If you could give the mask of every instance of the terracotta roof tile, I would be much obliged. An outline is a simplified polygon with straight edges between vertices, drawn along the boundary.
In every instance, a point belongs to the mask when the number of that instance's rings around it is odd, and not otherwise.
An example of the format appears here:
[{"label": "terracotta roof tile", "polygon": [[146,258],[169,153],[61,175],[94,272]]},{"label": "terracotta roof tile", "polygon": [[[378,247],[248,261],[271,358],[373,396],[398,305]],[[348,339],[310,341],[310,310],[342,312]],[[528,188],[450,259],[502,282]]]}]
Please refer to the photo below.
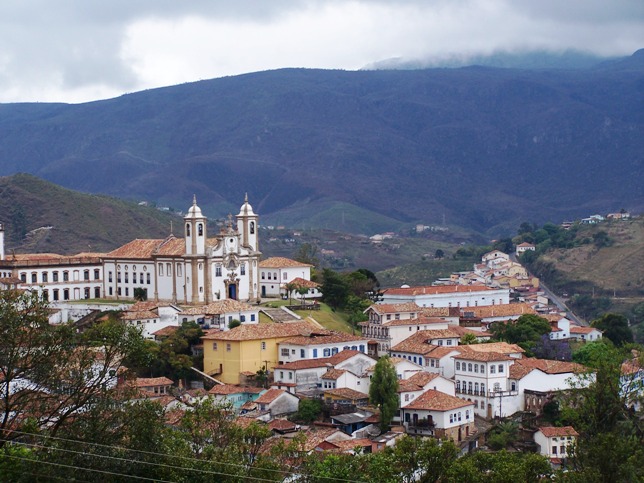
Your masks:
[{"label": "terracotta roof tile", "polygon": [[336,380],[338,379],[347,372],[346,370],[338,369],[329,369],[326,373],[321,376],[322,379],[332,380]]},{"label": "terracotta roof tile", "polygon": [[156,378],[137,378],[134,382],[135,387],[141,388],[143,387],[160,386],[173,385],[174,384],[172,380],[166,377],[158,377]]},{"label": "terracotta roof tile", "polygon": [[512,344],[505,342],[485,342],[485,343],[466,345],[468,346],[459,346],[459,349],[464,348],[472,352],[496,352],[504,354],[509,354],[522,353],[526,351],[516,344]]},{"label": "terracotta roof tile", "polygon": [[400,326],[414,325],[418,326],[421,325],[442,324],[450,323],[446,319],[438,317],[426,317],[422,316],[411,319],[403,319],[387,321],[381,324],[388,327],[395,326]]},{"label": "terracotta roof tile", "polygon": [[178,326],[167,326],[154,332],[151,334],[157,337],[163,337],[170,336],[176,332],[179,328]]},{"label": "terracotta roof tile", "polygon": [[307,267],[312,267],[312,265],[283,257],[271,257],[261,261],[259,265],[260,268],[284,268]]},{"label": "terracotta roof tile", "polygon": [[472,313],[474,317],[479,318],[506,317],[527,314],[537,314],[533,307],[525,303],[517,303],[513,304],[504,304],[487,306],[467,307],[460,307],[461,316],[463,316],[467,313]]},{"label": "terracotta roof tile", "polygon": [[286,339],[280,344],[300,345],[304,346],[326,344],[330,344],[348,342],[367,342],[368,339],[359,336],[355,336],[344,332],[324,331],[312,332],[310,336],[297,336]]},{"label": "terracotta roof tile", "polygon": [[406,303],[394,304],[375,304],[369,307],[367,310],[371,309],[380,314],[407,313],[420,312],[422,308],[418,304],[411,302]]},{"label": "terracotta roof tile", "polygon": [[295,430],[297,426],[296,424],[286,419],[274,419],[268,423],[268,427],[272,430],[283,431]]},{"label": "terracotta roof tile", "polygon": [[570,329],[570,333],[578,334],[582,334],[586,335],[591,333],[595,331],[602,333],[603,332],[593,327],[572,326],[571,324]]},{"label": "terracotta roof tile", "polygon": [[473,402],[466,401],[462,399],[431,389],[421,395],[403,409],[433,410],[434,411],[446,411],[460,408],[468,406],[473,406]]},{"label": "terracotta roof tile", "polygon": [[294,279],[290,282],[300,287],[309,288],[317,288],[321,285],[317,283],[309,280],[304,279],[300,277],[298,277]]},{"label": "terracotta roof tile", "polygon": [[286,391],[279,389],[269,389],[257,399],[256,398],[255,403],[260,404],[269,404],[276,400],[279,397],[286,393]]},{"label": "terracotta roof tile", "polygon": [[[550,374],[577,373],[582,373],[587,371],[588,369],[583,365],[571,362],[531,358],[525,358],[523,359],[516,359],[513,365],[517,364],[526,368],[540,370],[545,373]],[[510,373],[512,378],[512,367]]]},{"label": "terracotta roof tile", "polygon": [[[503,361],[512,360],[512,358],[507,355],[501,353],[493,352],[475,352],[464,350],[460,350],[460,354],[455,356],[454,359],[466,360],[470,360],[482,362],[499,361]],[[466,346],[462,346],[463,348],[468,347]]]},{"label": "terracotta roof tile", "polygon": [[136,239],[106,254],[104,258],[113,259],[111,258],[126,259],[151,259],[158,247],[166,240],[160,239]]},{"label": "terracotta roof tile", "polygon": [[285,338],[306,333],[316,329],[315,327],[307,322],[296,322],[292,323],[273,323],[251,324],[243,324],[228,331],[221,331],[206,335],[201,338],[204,340],[212,340],[235,341],[264,339],[279,338]]},{"label": "terracotta roof tile", "polygon": [[291,370],[297,370],[328,366],[332,367],[358,354],[366,355],[361,352],[353,350],[343,350],[332,356],[327,358],[309,359],[304,359],[277,366],[276,369]]},{"label": "terracotta roof tile", "polygon": [[452,285],[450,286],[423,286],[404,288],[393,288],[384,290],[385,295],[406,295],[411,296],[440,294],[460,292],[465,292],[467,293],[489,291],[493,289],[484,285]]},{"label": "terracotta roof tile", "polygon": [[140,311],[136,312],[129,311],[121,313],[120,318],[122,320],[144,320],[155,319],[159,317],[157,313],[150,311]]},{"label": "terracotta roof tile", "polygon": [[573,436],[579,436],[575,429],[571,426],[565,426],[563,427],[539,427],[538,429],[547,437],[552,437]]},{"label": "terracotta roof tile", "polygon": [[205,316],[217,315],[234,312],[257,311],[257,308],[249,304],[232,299],[226,299],[224,300],[215,301],[205,305],[197,306],[186,308],[181,311],[181,315],[207,315]]},{"label": "terracotta roof tile", "polygon": [[331,389],[324,390],[324,394],[333,396],[353,401],[367,399],[369,398],[368,394],[362,393],[358,391],[348,388],[337,388]]}]

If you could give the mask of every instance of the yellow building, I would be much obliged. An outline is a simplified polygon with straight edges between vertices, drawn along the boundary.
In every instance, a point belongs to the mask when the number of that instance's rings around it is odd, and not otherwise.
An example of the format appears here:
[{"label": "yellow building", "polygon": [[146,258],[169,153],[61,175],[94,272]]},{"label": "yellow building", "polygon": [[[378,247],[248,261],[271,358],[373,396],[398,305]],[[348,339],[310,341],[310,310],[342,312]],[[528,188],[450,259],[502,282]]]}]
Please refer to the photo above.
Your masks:
[{"label": "yellow building", "polygon": [[278,343],[290,337],[307,334],[314,330],[313,326],[306,322],[296,322],[292,323],[243,324],[228,331],[216,332],[202,337],[204,352],[204,372],[227,384],[240,384],[240,373],[255,373],[266,366],[271,371],[278,363]]}]

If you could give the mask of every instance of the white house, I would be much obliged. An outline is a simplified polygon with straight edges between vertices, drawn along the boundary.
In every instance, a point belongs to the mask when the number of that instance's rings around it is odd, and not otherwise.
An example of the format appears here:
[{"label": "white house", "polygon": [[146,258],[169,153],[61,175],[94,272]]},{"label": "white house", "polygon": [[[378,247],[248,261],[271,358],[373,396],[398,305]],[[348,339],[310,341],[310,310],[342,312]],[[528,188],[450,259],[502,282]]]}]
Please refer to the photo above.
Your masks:
[{"label": "white house", "polygon": [[322,330],[314,331],[313,329],[308,335],[296,336],[285,339],[278,344],[280,364],[305,359],[313,359],[330,357],[343,351],[348,350],[358,351],[366,354],[368,349],[369,340],[360,336],[354,336],[348,333]]},{"label": "white house", "polygon": [[406,287],[386,289],[383,294],[382,303],[393,304],[413,302],[422,307],[470,307],[509,304],[509,289],[493,288],[482,285],[452,285],[450,286],[430,286]]},{"label": "white house", "polygon": [[499,262],[504,262],[509,261],[510,258],[508,254],[505,253],[498,250],[494,250],[484,254],[482,257],[482,263],[489,266],[490,265]]},{"label": "white house", "polygon": [[128,307],[120,314],[120,319],[138,327],[141,328],[143,337],[154,340],[155,336],[154,333],[167,327],[175,327],[179,325],[177,314],[182,310],[170,304],[161,304],[157,302],[149,301],[142,302],[138,302]]},{"label": "white house", "polygon": [[299,402],[299,398],[296,396],[286,391],[272,388],[259,396],[254,402],[257,406],[260,412],[268,412],[271,419],[279,416],[296,412],[298,410]]},{"label": "white house", "polygon": [[407,405],[400,409],[401,420],[408,434],[427,436],[433,436],[439,438],[449,438],[456,442],[461,441],[475,432],[474,415],[474,407],[472,403],[436,390],[431,389],[426,391]]},{"label": "white house", "polygon": [[235,300],[227,299],[212,302],[206,305],[201,305],[183,309],[178,317],[183,321],[194,321],[202,325],[204,329],[213,328],[217,328],[221,330],[228,330],[229,325],[233,320],[237,320],[244,324],[255,324],[259,323],[259,309],[257,305],[253,305]]},{"label": "white house", "polygon": [[311,281],[311,271],[312,265],[282,257],[271,257],[260,262],[259,267],[261,293],[261,297],[279,297],[285,294],[284,289],[284,285],[298,278],[308,281]]},{"label": "white house", "polygon": [[408,379],[399,381],[399,387],[398,391],[399,397],[399,404],[401,408],[406,406],[426,391],[432,389],[453,396],[455,395],[455,386],[454,381],[443,377],[435,373],[419,372]]},{"label": "white house", "polygon": [[603,332],[597,328],[591,327],[587,327],[574,325],[570,325],[569,335],[571,339],[574,339],[584,341],[593,341],[601,339],[603,336]]},{"label": "white house", "polygon": [[563,427],[539,427],[537,431],[534,435],[534,441],[540,448],[540,454],[551,459],[555,458],[560,459],[566,458],[570,453],[572,448],[574,448],[578,434],[572,426],[565,426]]},{"label": "white house", "polygon": [[524,252],[529,251],[535,251],[536,249],[535,245],[532,244],[527,242],[524,242],[516,246],[515,251],[516,255],[519,256],[523,254]]},{"label": "white house", "polygon": [[[279,365],[274,370],[274,386],[294,393],[321,389],[325,388],[322,378],[329,370],[334,369],[351,373],[355,377],[347,376],[341,380],[341,384],[347,384],[338,386],[337,379],[335,379],[337,388],[346,387],[368,393],[369,381],[367,370],[374,365],[375,360],[364,353],[354,350],[344,350],[330,357],[314,359],[303,359]],[[333,374],[328,374],[327,383],[328,388]]]}]

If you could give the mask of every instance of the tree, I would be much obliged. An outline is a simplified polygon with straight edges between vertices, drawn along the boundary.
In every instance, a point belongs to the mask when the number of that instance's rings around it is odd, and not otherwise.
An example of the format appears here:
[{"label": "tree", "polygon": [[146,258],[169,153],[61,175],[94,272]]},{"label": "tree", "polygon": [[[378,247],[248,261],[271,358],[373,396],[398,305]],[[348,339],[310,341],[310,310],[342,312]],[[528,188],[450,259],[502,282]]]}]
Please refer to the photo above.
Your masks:
[{"label": "tree", "polygon": [[343,308],[347,301],[349,293],[349,287],[345,280],[336,272],[330,269],[323,269],[323,282],[321,288],[325,302],[334,309]]},{"label": "tree", "polygon": [[622,377],[621,366],[626,354],[608,344],[601,344],[592,343],[594,348],[592,360],[594,374],[581,375],[578,382],[579,389],[567,392],[561,408],[561,419],[564,424],[572,425],[579,434],[576,446],[572,454],[572,466],[581,476],[580,481],[601,481],[606,482],[641,481],[644,477],[644,433],[641,426],[641,409],[637,412],[629,403],[633,390],[640,390],[639,386],[631,387],[632,382],[639,385],[639,381],[625,382]]},{"label": "tree", "polygon": [[140,301],[146,301],[147,299],[147,289],[140,287],[136,287],[133,291],[133,295],[135,300]]},{"label": "tree", "polygon": [[518,344],[527,351],[530,352],[540,339],[542,335],[547,334],[551,331],[550,323],[545,319],[533,314],[524,314],[515,321],[497,322],[491,326],[491,331],[496,339],[510,343]]},{"label": "tree", "polygon": [[241,322],[237,319],[233,319],[229,322],[228,327],[229,329],[233,329],[241,325]]},{"label": "tree", "polygon": [[543,334],[532,350],[535,356],[542,359],[546,359],[566,361],[572,361],[572,351],[569,342],[566,340],[551,340],[548,334]]},{"label": "tree", "polygon": [[442,249],[438,249],[435,251],[434,258],[436,259],[440,259],[444,258],[444,252]]},{"label": "tree", "polygon": [[319,264],[319,260],[317,257],[317,246],[313,245],[310,243],[302,243],[294,256],[294,259],[300,262],[312,265],[316,268]]},{"label": "tree", "polygon": [[460,342],[461,345],[468,345],[477,344],[478,340],[475,334],[471,333],[466,333],[461,337]]},{"label": "tree", "polygon": [[624,316],[620,314],[608,313],[597,319],[592,322],[591,325],[596,328],[603,331],[603,336],[612,341],[618,348],[626,343],[633,343],[633,334],[628,324],[628,319]]},{"label": "tree", "polygon": [[293,281],[292,281],[285,284],[284,287],[286,291],[289,298],[289,305],[292,305],[292,293],[298,289],[298,285]]},{"label": "tree", "polygon": [[322,401],[317,399],[303,399],[299,401],[298,412],[294,415],[293,419],[302,423],[309,424],[318,419],[318,418],[322,412]]},{"label": "tree", "polygon": [[50,325],[48,321],[49,314],[47,302],[33,292],[21,292],[10,290],[0,290],[0,432],[3,436],[0,440],[0,448],[9,440],[14,439],[16,434],[10,429],[20,429],[27,423],[35,430],[47,428],[53,435],[88,408],[110,397],[110,388],[114,383],[125,359],[137,360],[137,354],[144,352],[145,343],[138,329],[114,320],[109,320],[93,327],[81,335],[77,334],[73,324]]},{"label": "tree", "polygon": [[395,368],[388,356],[382,356],[376,364],[371,382],[369,393],[370,403],[380,409],[380,426],[383,431],[387,430],[398,408],[398,380]]}]

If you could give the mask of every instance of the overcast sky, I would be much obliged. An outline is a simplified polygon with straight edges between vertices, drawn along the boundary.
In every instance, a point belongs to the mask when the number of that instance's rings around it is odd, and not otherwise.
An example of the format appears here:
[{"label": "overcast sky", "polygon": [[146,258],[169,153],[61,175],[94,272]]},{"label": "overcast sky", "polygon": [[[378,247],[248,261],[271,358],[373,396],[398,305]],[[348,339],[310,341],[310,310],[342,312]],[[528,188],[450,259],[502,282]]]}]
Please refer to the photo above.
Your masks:
[{"label": "overcast sky", "polygon": [[374,62],[395,57],[424,60],[456,54],[462,55],[488,53],[498,50],[519,51],[530,49],[576,49],[607,56],[627,55],[644,46],[644,0],[210,0],[2,0],[0,4],[0,102],[42,101],[81,102],[118,96],[123,93],[199,80],[286,67],[336,68],[354,70]]}]

